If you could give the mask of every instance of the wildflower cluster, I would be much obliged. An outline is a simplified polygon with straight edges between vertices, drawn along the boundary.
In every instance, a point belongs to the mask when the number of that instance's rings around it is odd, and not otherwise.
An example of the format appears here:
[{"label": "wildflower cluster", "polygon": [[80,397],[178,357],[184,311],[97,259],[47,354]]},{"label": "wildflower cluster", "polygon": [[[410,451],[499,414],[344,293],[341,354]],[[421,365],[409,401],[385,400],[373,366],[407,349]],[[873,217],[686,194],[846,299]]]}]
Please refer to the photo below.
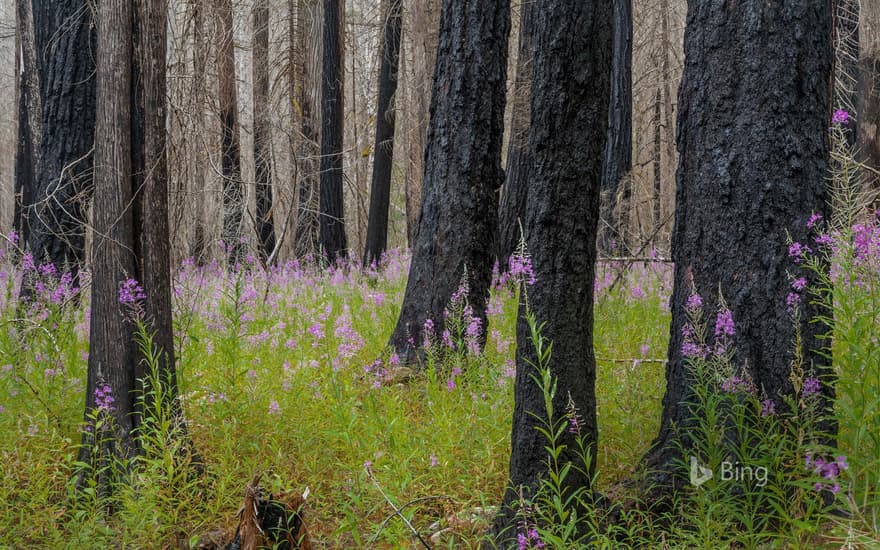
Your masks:
[{"label": "wildflower cluster", "polygon": [[827,490],[836,495],[841,489],[838,478],[842,471],[847,470],[849,466],[847,462],[846,456],[841,455],[832,460],[827,460],[819,456],[815,456],[811,453],[807,453],[804,460],[806,469],[823,478],[823,481],[814,483],[814,489],[817,491]]},{"label": "wildflower cluster", "polygon": [[94,391],[96,411],[108,413],[116,409],[113,404],[115,400],[113,396],[111,387],[107,384],[99,383]]}]

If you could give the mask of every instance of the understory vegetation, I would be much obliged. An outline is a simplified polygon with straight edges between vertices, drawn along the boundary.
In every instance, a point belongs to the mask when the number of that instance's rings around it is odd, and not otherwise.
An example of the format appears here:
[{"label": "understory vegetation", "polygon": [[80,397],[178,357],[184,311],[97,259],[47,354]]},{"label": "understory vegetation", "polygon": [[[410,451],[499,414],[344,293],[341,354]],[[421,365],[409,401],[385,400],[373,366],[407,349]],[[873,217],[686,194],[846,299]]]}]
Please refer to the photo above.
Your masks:
[{"label": "understory vegetation", "polygon": [[[495,276],[484,352],[476,344],[481,328],[468,321],[467,296],[457,293],[449,307],[448,332],[426,336],[425,370],[409,369],[381,348],[395,321],[405,280],[407,257],[390,253],[377,269],[319,268],[295,261],[267,272],[252,261],[232,274],[215,265],[183,265],[175,280],[175,326],[182,399],[189,430],[207,472],[195,476],[188,450],[179,447],[170,415],[157,411],[145,426],[146,455],[120,467],[128,479],[111,498],[86,488],[87,498],[74,498],[75,475],[87,466],[75,462],[81,435],[89,308],[66,278],[57,279],[24,260],[37,289],[35,302],[20,305],[13,297],[21,275],[10,267],[11,247],[4,260],[0,390],[0,455],[3,464],[1,544],[9,547],[148,548],[188,546],[234,528],[245,484],[257,472],[274,493],[309,491],[304,517],[316,546],[329,548],[410,547],[419,544],[392,505],[435,547],[476,547],[488,526],[506,480],[515,355],[514,325],[521,286],[529,290],[520,262]],[[694,368],[703,381],[694,400],[693,453],[716,477],[681,494],[673,510],[657,515],[619,482],[632,477],[658,426],[669,324],[670,269],[665,263],[603,264],[597,282],[596,342],[600,432],[596,487],[617,502],[610,508],[585,494],[566,494],[559,479],[548,479],[536,501],[525,503],[520,546],[636,546],[665,543],[668,547],[869,546],[877,539],[880,384],[878,224],[870,221],[833,236],[817,233],[819,241],[790,249],[806,271],[833,254],[835,265],[824,285],[834,283],[834,349],[838,394],[835,415],[840,427],[839,448],[822,447],[817,431],[823,412],[810,402],[810,372],[799,367],[798,397],[786,403],[772,403],[738,373],[726,372],[730,350],[712,343],[726,334],[702,335],[698,316],[693,326]],[[791,313],[796,316],[798,300],[822,299],[827,290],[805,288],[794,272]],[[576,425],[577,411],[554,411],[547,437]],[[535,382],[554,392],[552,380],[536,368]],[[767,468],[764,483],[756,485],[759,468]],[[552,362],[552,344],[543,342],[547,359]],[[556,464],[561,478],[572,465]],[[722,461],[736,463],[724,473]],[[536,320],[535,344],[541,339]]]}]

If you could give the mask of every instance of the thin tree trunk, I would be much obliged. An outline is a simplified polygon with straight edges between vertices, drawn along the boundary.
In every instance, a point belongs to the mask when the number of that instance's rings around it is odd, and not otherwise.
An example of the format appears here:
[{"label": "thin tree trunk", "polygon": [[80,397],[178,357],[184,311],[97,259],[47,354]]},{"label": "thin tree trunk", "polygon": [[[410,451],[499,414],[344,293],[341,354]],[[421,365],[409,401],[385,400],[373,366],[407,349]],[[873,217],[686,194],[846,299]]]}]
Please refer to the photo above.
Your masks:
[{"label": "thin tree trunk", "polygon": [[397,93],[401,35],[401,18],[402,0],[385,0],[386,6],[384,24],[384,37],[380,52],[381,64],[379,77],[377,115],[368,228],[363,263],[367,267],[371,262],[378,261],[387,247],[388,221],[396,114],[395,97]]},{"label": "thin tree trunk", "polygon": [[514,83],[512,114],[512,121],[508,146],[505,180],[502,190],[499,212],[499,239],[496,257],[501,262],[507,262],[508,258],[515,252],[520,242],[525,212],[528,190],[528,134],[530,122],[530,105],[532,81],[532,69],[534,46],[534,24],[536,5],[533,1],[522,2],[516,73]]},{"label": "thin tree trunk", "polygon": [[15,218],[13,226],[19,234],[20,242],[24,245],[27,241],[29,226],[27,209],[31,205],[35,178],[39,164],[39,156],[42,131],[42,105],[35,47],[35,37],[34,20],[31,0],[16,0],[16,11],[17,19],[16,34],[18,47],[15,58],[21,63],[17,65],[18,75],[18,144],[15,165]]},{"label": "thin tree trunk", "polygon": [[259,241],[258,248],[264,263],[275,249],[276,241],[273,217],[273,200],[271,154],[272,147],[271,132],[271,121],[269,107],[269,5],[268,0],[256,0],[253,10],[254,30],[253,76],[254,116],[254,128],[253,147],[256,187],[256,225],[255,230]]},{"label": "thin tree trunk", "polygon": [[216,10],[218,27],[219,27],[217,52],[218,62],[219,100],[222,135],[221,158],[223,183],[222,188],[222,240],[226,248],[228,265],[231,269],[243,260],[242,223],[245,205],[243,184],[241,178],[241,152],[237,97],[234,49],[233,11],[232,0],[219,0]]},{"label": "thin tree trunk", "polygon": [[865,171],[867,188],[880,195],[880,176],[875,171],[880,169],[880,5],[876,2],[862,2],[860,16],[861,23],[860,42],[861,47],[859,77],[859,106],[857,110],[858,126],[858,148],[862,159],[872,170]]},{"label": "thin tree trunk", "polygon": [[469,3],[458,0],[444,0],[441,18],[440,37],[434,79],[421,209],[407,286],[401,311],[390,344],[406,362],[414,362],[416,347],[422,343],[422,333],[425,321],[431,319],[440,335],[444,324],[443,310],[467,273],[468,302],[485,328],[485,312],[491,278],[492,258],[497,231],[498,190],[504,178],[500,165],[506,85],[507,43],[510,21],[509,0],[479,0]]},{"label": "thin tree trunk", "polygon": [[342,151],[344,132],[344,53],[343,26],[344,0],[324,0],[322,92],[321,96],[322,114],[320,176],[320,215],[319,226],[322,251],[331,262],[347,254],[347,242],[345,230],[343,186]]},{"label": "thin tree trunk", "polygon": [[652,233],[656,235],[661,222],[662,212],[661,204],[662,196],[662,167],[661,146],[662,140],[661,125],[661,92],[659,88],[656,92],[654,102],[654,134],[653,167],[652,218]]},{"label": "thin tree trunk", "polygon": [[630,201],[630,186],[627,181],[632,167],[632,44],[633,38],[632,15],[632,0],[613,0],[613,52],[611,94],[609,109],[608,134],[604,159],[602,186],[603,203],[601,208],[600,247],[605,253],[611,253],[616,249],[627,250],[625,221]]},{"label": "thin tree trunk", "polygon": [[[193,133],[198,137],[203,135],[206,127],[205,120],[206,75],[207,71],[208,53],[210,46],[205,33],[205,8],[203,0],[190,0],[191,11],[193,22],[193,77],[191,93],[191,104],[194,111],[193,116],[196,126]],[[189,256],[193,258],[197,265],[204,265],[207,260],[207,238],[205,226],[206,220],[206,201],[202,201],[195,207],[196,215],[190,247]],[[207,193],[206,176],[207,153],[203,144],[199,142],[195,148],[194,187],[196,193]]]},{"label": "thin tree trunk", "polygon": [[692,381],[682,349],[687,297],[693,288],[703,297],[703,317],[714,320],[720,291],[736,322],[734,363],[780,408],[782,395],[792,395],[790,374],[795,352],[802,354],[807,374],[827,381],[822,391],[828,401],[833,397],[829,360],[819,352],[826,344],[819,335],[823,328],[813,321],[820,312],[819,306],[806,299],[800,304],[800,350],[795,350],[795,328],[785,302],[791,288],[787,273],[806,274],[788,256],[787,236],[797,242],[812,245],[812,236],[805,223],[812,213],[828,214],[826,183],[829,147],[832,16],[830,4],[736,2],[721,10],[712,2],[691,3],[685,37],[685,65],[679,100],[678,149],[680,153],[676,195],[676,218],[671,251],[675,266],[671,334],[660,432],[644,462],[657,473],[654,481],[661,487],[674,482],[680,443],[687,448],[687,430],[693,413],[685,403],[693,397]]},{"label": "thin tree trunk", "polygon": [[[514,546],[520,526],[518,512],[522,498],[531,499],[548,472],[547,438],[536,429],[548,420],[544,394],[536,382],[538,360],[526,314],[530,311],[543,326],[543,337],[553,344],[548,369],[558,390],[553,398],[554,420],[569,423],[564,414],[578,418],[576,429],[593,458],[598,438],[595,386],[596,370],[592,331],[596,244],[603,159],[607,136],[607,122],[612,64],[611,4],[602,0],[573,3],[566,0],[547,0],[535,16],[535,47],[531,101],[529,200],[526,213],[527,243],[532,259],[536,283],[527,289],[529,299],[521,304],[517,327],[517,361],[510,466],[510,483],[492,533],[502,549]],[[577,454],[576,434],[565,429],[555,443],[565,448],[558,460],[573,465],[563,483],[569,496],[578,489],[589,489],[595,464],[583,465]]]}]

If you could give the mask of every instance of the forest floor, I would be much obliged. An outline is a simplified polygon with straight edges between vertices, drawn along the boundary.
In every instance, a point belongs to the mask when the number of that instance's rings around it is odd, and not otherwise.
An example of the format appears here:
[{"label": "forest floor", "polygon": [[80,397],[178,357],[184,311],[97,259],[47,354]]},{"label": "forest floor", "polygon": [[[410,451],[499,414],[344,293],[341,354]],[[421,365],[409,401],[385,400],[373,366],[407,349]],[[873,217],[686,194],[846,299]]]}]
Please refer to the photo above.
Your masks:
[{"label": "forest floor", "polygon": [[[7,291],[0,294],[0,460],[5,471],[0,486],[0,548],[190,548],[217,530],[234,531],[246,483],[261,472],[263,485],[275,493],[309,491],[304,516],[316,548],[401,548],[418,547],[405,524],[394,515],[393,502],[425,537],[446,529],[431,542],[435,547],[474,548],[490,523],[492,507],[500,502],[507,474],[513,395],[517,285],[496,274],[483,353],[457,352],[419,372],[402,367],[385,349],[404,292],[408,257],[392,252],[379,271],[322,270],[292,262],[268,273],[256,267],[230,274],[214,264],[201,268],[186,263],[176,275],[174,298],[178,369],[185,413],[196,448],[207,465],[207,475],[195,479],[176,470],[172,451],[153,455],[114,500],[115,515],[107,516],[102,498],[73,500],[72,482],[82,422],[87,360],[88,308],[56,305],[50,297],[27,313],[28,322],[14,322],[17,276],[7,263],[0,275]],[[602,264],[597,279],[595,336],[600,444],[597,487],[601,490],[632,474],[658,429],[668,337],[671,272],[665,263],[630,265]],[[847,527],[828,518],[806,540],[839,546]],[[657,540],[675,548],[674,534],[657,532]],[[782,546],[797,546],[800,539],[782,540]],[[702,541],[711,548],[721,539]]]}]

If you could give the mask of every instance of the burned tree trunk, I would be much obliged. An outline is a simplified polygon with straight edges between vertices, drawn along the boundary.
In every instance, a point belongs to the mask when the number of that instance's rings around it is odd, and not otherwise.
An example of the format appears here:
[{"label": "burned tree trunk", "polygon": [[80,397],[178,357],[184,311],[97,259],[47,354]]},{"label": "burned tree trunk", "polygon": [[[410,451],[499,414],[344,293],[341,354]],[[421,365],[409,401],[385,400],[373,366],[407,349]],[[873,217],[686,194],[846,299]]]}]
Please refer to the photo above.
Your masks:
[{"label": "burned tree trunk", "polygon": [[[133,326],[120,299],[120,284],[136,275],[135,240],[133,229],[131,93],[133,48],[132,43],[132,2],[128,0],[100,0],[98,8],[98,30],[100,41],[97,53],[97,105],[95,154],[94,256],[92,270],[91,320],[86,401],[86,423],[93,427],[85,433],[79,461],[87,463],[114,455],[122,457],[133,456],[137,451],[134,432],[136,350],[133,341]],[[96,409],[113,420],[98,427],[88,413]],[[100,457],[91,456],[96,441],[101,441]],[[108,480],[102,480],[101,484],[106,490]]]},{"label": "burned tree trunk", "polygon": [[[859,104],[857,109],[858,129],[858,149],[861,154],[861,158],[871,169],[880,170],[880,6],[875,2],[862,2],[860,17],[862,23],[860,60],[859,65]],[[868,187],[876,193],[880,193],[880,176],[874,171],[864,171]]]},{"label": "burned tree trunk", "polygon": [[95,35],[92,22],[92,11],[87,0],[33,0],[36,61],[42,107],[42,131],[39,150],[39,159],[32,194],[33,203],[27,206],[30,229],[28,245],[37,262],[51,262],[60,270],[70,270],[75,277],[84,260],[86,210],[92,191],[92,153],[95,123]]},{"label": "burned tree trunk", "polygon": [[520,229],[524,222],[525,209],[528,190],[528,136],[530,121],[530,106],[532,79],[532,69],[534,46],[534,22],[536,7],[534,1],[522,2],[517,63],[512,102],[512,121],[507,155],[505,181],[502,190],[499,211],[499,239],[496,257],[503,264],[515,252],[522,236]]},{"label": "burned tree trunk", "polygon": [[345,230],[342,158],[342,149],[344,133],[344,101],[343,89],[344,75],[343,52],[343,30],[344,0],[324,0],[322,92],[321,96],[322,110],[320,177],[320,213],[319,228],[322,251],[332,261],[347,254],[347,243]]},{"label": "burned tree trunk", "polygon": [[599,231],[601,251],[611,253],[616,247],[626,247],[625,218],[630,200],[631,186],[628,181],[632,165],[632,45],[633,37],[632,14],[632,0],[613,0],[613,52],[611,90],[608,119],[608,134],[603,165],[601,219]]},{"label": "burned tree trunk", "polygon": [[275,249],[276,241],[273,217],[273,199],[271,153],[272,146],[269,104],[269,0],[258,0],[253,6],[254,36],[253,69],[253,96],[254,102],[253,151],[255,171],[256,201],[255,221],[259,252],[264,262],[269,259]]},{"label": "burned tree trunk", "polygon": [[34,20],[31,0],[16,0],[16,57],[19,61],[16,67],[18,74],[17,84],[18,96],[18,130],[17,147],[15,163],[14,216],[13,228],[17,231],[21,246],[26,246],[29,230],[29,215],[28,208],[32,203],[35,180],[38,167],[42,130],[42,106],[36,57]]},{"label": "burned tree trunk", "polygon": [[387,4],[384,27],[384,37],[380,53],[381,63],[378,90],[378,102],[371,191],[370,196],[369,218],[363,262],[365,266],[379,259],[387,247],[388,220],[396,113],[395,98],[398,82],[398,71],[400,55],[402,0],[386,0]]},{"label": "burned tree trunk", "polygon": [[242,225],[244,209],[244,191],[241,176],[241,153],[235,69],[233,16],[232,0],[221,0],[215,8],[219,27],[217,52],[218,62],[219,98],[222,138],[221,152],[222,164],[222,240],[226,249],[228,266],[232,268],[243,260]]},{"label": "burned tree trunk", "polygon": [[415,346],[420,344],[425,320],[430,318],[442,332],[443,311],[466,271],[470,305],[485,327],[485,310],[490,284],[493,252],[497,229],[497,191],[503,180],[500,159],[504,115],[508,33],[510,24],[509,0],[444,0],[440,28],[440,39],[435,70],[421,209],[407,286],[401,311],[389,344],[408,361],[414,361]]},{"label": "burned tree trunk", "polygon": [[[678,141],[679,161],[676,195],[676,218],[671,252],[675,263],[671,334],[661,429],[644,463],[657,471],[655,481],[663,487],[674,483],[676,444],[690,420],[690,409],[684,403],[692,397],[692,382],[682,350],[684,325],[688,322],[685,303],[693,285],[702,296],[704,312],[715,312],[719,290],[736,321],[734,362],[779,405],[781,396],[793,392],[789,376],[795,351],[795,328],[785,302],[791,287],[786,274],[796,268],[787,254],[786,235],[805,245],[811,238],[805,223],[813,212],[828,216],[825,181],[828,166],[832,51],[832,17],[830,4],[722,2],[691,2],[685,37],[685,69],[679,98]],[[821,377],[830,374],[829,361],[818,352],[822,346],[820,323],[809,322],[819,314],[818,304],[802,303],[799,326],[804,364]],[[827,384],[822,390],[829,399],[834,391]]]},{"label": "burned tree trunk", "polygon": [[[517,362],[510,465],[510,483],[493,533],[500,546],[509,547],[516,541],[517,511],[521,496],[530,499],[547,471],[547,440],[536,428],[547,415],[543,393],[536,381],[538,359],[525,313],[531,311],[544,327],[543,336],[553,343],[549,369],[557,388],[553,403],[557,421],[567,411],[577,410],[577,430],[594,458],[598,433],[595,388],[596,367],[593,346],[593,294],[602,167],[606,141],[612,60],[611,5],[603,0],[573,3],[563,0],[548,0],[536,14],[529,154],[531,158],[526,226],[527,244],[534,265],[535,284],[528,289],[528,300],[521,305],[517,328]],[[560,459],[561,464],[568,462],[580,467],[574,433],[566,429],[555,443],[567,446]],[[580,488],[589,488],[591,476],[572,467],[565,482],[569,494]]]}]

